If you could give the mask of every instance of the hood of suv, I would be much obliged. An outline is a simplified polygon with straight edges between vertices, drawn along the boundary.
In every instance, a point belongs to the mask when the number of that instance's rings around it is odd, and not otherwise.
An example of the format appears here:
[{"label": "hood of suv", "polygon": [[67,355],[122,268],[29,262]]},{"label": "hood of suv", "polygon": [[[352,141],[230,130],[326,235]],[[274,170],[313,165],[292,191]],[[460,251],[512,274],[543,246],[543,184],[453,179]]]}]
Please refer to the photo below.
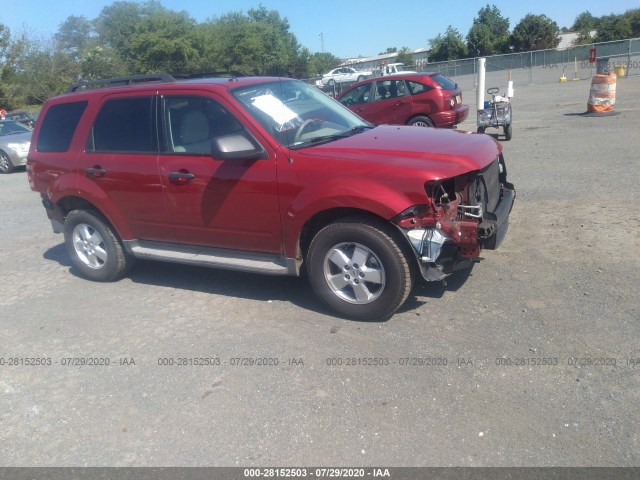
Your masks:
[{"label": "hood of suv", "polygon": [[501,153],[501,147],[491,136],[466,132],[419,127],[382,125],[347,138],[300,150],[300,154],[330,158],[342,161],[361,162],[370,166],[386,166],[398,168],[413,169],[428,173],[431,178],[446,178],[468,172],[483,169]]}]

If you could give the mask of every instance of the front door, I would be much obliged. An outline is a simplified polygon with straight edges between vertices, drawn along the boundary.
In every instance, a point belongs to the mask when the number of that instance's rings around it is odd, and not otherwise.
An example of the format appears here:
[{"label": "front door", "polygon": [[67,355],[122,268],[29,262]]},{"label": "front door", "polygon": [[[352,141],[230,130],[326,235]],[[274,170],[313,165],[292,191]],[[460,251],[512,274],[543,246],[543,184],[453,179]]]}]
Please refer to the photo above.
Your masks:
[{"label": "front door", "polygon": [[267,158],[255,160],[224,160],[211,157],[211,142],[215,137],[245,130],[244,126],[235,115],[208,94],[196,95],[191,91],[182,95],[178,93],[161,97],[161,112],[164,142],[163,151],[159,157],[159,168],[175,230],[179,243],[251,251],[282,253],[275,156],[271,155]]}]

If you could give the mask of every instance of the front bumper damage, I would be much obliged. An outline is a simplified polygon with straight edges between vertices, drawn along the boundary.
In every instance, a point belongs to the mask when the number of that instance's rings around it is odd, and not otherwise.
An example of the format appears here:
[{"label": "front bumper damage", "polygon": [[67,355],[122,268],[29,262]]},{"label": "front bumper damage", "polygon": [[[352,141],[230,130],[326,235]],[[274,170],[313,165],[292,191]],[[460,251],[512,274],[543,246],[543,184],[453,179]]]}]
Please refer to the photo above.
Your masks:
[{"label": "front bumper damage", "polygon": [[[479,261],[481,249],[496,250],[505,238],[509,225],[509,217],[516,195],[514,186],[506,180],[506,168],[501,155],[496,161],[483,170],[466,177],[464,192],[444,193],[435,207],[435,214],[430,222],[424,217],[420,218],[420,208],[413,208],[408,216],[405,212],[398,217],[396,223],[409,242],[415,255],[423,278],[427,281],[437,281],[442,280],[455,271],[469,267],[475,261]],[[407,228],[412,224],[417,225],[413,228]],[[454,201],[448,198],[455,196]]]}]

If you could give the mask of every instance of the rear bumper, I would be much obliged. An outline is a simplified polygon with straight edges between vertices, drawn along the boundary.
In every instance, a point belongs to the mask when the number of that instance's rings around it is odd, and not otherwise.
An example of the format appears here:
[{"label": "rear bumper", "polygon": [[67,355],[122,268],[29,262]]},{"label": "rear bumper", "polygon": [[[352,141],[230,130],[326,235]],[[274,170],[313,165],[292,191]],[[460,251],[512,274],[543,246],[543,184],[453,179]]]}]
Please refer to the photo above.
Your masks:
[{"label": "rear bumper", "polygon": [[458,105],[456,109],[448,111],[440,112],[434,114],[430,116],[436,127],[441,128],[450,128],[464,121],[468,117],[469,111],[469,105]]}]

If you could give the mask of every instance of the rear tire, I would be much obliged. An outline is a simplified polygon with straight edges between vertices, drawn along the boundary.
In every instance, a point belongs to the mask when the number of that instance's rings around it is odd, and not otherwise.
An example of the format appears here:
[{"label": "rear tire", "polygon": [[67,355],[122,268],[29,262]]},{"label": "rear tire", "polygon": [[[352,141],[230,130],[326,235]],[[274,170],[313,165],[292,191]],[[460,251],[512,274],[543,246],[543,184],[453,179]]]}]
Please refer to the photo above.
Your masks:
[{"label": "rear tire", "polygon": [[0,151],[0,173],[3,174],[8,174],[14,171],[15,167],[6,153],[2,151]]},{"label": "rear tire", "polygon": [[512,136],[512,124],[507,124],[509,125],[505,125],[503,130],[504,132],[505,138],[507,141],[511,140]]},{"label": "rear tire", "polygon": [[373,321],[389,318],[407,299],[413,285],[413,272],[406,255],[394,237],[393,232],[386,224],[365,218],[354,217],[342,219],[328,225],[318,232],[312,241],[307,256],[307,265],[309,280],[318,297],[329,307],[340,315],[357,320]]},{"label": "rear tire", "polygon": [[425,127],[434,127],[434,124],[432,120],[425,116],[418,116],[413,118],[409,121],[408,125],[414,126]]},{"label": "rear tire", "polygon": [[95,213],[83,210],[73,210],[66,217],[64,225],[64,234],[66,247],[73,264],[85,278],[95,281],[106,282],[115,280],[123,276],[132,265],[133,259],[123,248],[121,243],[111,226],[102,217]]}]

